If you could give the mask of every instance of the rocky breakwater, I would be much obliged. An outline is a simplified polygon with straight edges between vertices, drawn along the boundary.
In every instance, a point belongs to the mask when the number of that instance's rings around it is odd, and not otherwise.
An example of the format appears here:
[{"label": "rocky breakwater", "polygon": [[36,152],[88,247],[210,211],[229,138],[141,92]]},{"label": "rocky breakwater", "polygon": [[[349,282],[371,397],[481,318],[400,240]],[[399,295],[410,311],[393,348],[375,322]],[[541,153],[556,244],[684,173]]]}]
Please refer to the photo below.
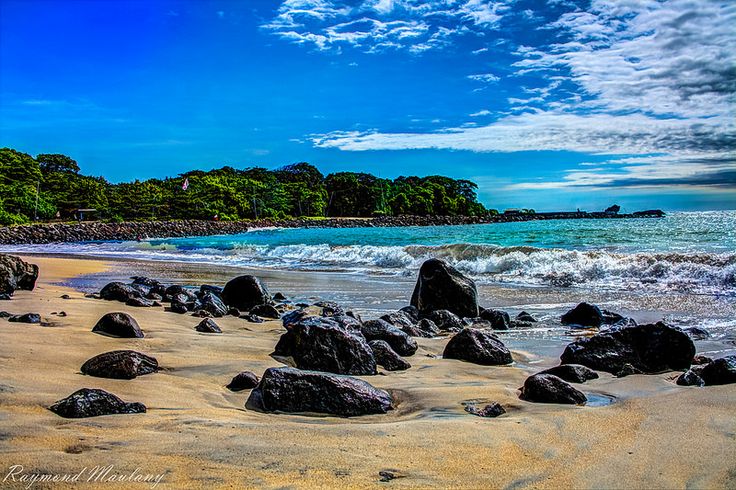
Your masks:
[{"label": "rocky breakwater", "polygon": [[97,222],[65,223],[40,223],[10,227],[0,227],[0,244],[35,244],[95,241],[120,241],[154,238],[168,238],[194,236],[229,235],[243,233],[250,229],[269,227],[292,228],[344,228],[465,225],[539,220],[574,219],[648,218],[665,216],[663,212],[655,210],[626,214],[571,212],[536,213],[524,214],[490,214],[482,216],[391,216],[368,218],[289,219],[285,220],[266,219],[235,221],[195,220],[127,222],[117,223]]}]

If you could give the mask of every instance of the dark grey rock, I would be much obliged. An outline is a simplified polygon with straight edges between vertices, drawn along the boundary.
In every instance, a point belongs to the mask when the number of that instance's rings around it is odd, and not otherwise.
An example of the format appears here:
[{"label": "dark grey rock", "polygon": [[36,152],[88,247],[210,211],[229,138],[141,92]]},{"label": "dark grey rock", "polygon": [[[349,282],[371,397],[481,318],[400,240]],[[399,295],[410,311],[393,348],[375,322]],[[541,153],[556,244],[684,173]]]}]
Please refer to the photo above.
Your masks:
[{"label": "dark grey rock", "polygon": [[513,361],[510,351],[506,347],[500,339],[491,333],[486,331],[470,328],[466,328],[452,337],[447,344],[443,353],[443,357],[447,359],[456,359],[483,365],[503,365],[512,363]]},{"label": "dark grey rock", "polygon": [[481,417],[495,418],[506,413],[506,411],[499,403],[495,402],[488,405],[481,409],[473,404],[469,404],[464,407],[465,411],[471,414]]},{"label": "dark grey rock", "polygon": [[104,315],[92,329],[93,332],[113,337],[128,338],[143,338],[144,335],[135,319],[128,314],[123,312],[112,312]]},{"label": "dark grey rock", "polygon": [[655,324],[629,326],[611,329],[586,338],[580,339],[568,345],[561,356],[561,363],[566,364],[581,364],[595,370],[604,371],[614,374],[620,372],[626,363],[645,373],[655,373],[664,371],[685,369],[690,366],[695,353],[694,344],[687,334],[678,329],[660,322]]},{"label": "dark grey rock", "polygon": [[37,324],[41,323],[41,316],[37,313],[25,313],[25,314],[9,316],[8,321],[11,322],[24,323],[33,324]]},{"label": "dark grey rock", "polygon": [[117,350],[98,355],[86,361],[81,367],[81,372],[86,375],[103,378],[124,379],[133,379],[138,376],[152,373],[157,371],[159,366],[157,360],[150,356],[131,350]]},{"label": "dark grey rock", "polygon": [[360,329],[363,335],[368,341],[375,340],[383,340],[387,342],[395,352],[403,356],[412,356],[416,351],[418,346],[415,340],[405,332],[383,320],[379,319],[364,322]]},{"label": "dark grey rock", "polygon": [[603,322],[603,314],[598,306],[584,302],[579,304],[573,309],[562,315],[561,319],[561,323],[567,325],[579,325],[585,327],[600,327]]},{"label": "dark grey rock", "polygon": [[58,401],[48,408],[58,415],[65,418],[82,418],[116,414],[124,414],[145,413],[146,407],[141,403],[131,403],[125,402],[118,397],[110,393],[100,389],[94,389],[84,388],[75,392],[68,397]]},{"label": "dark grey rock", "polygon": [[537,322],[538,320],[529,313],[525,311],[521,311],[516,317],[516,320],[524,322],[528,322],[533,323]]},{"label": "dark grey rock", "polygon": [[256,315],[262,317],[272,319],[279,319],[281,315],[277,309],[273,306],[269,304],[262,304],[254,307],[250,310],[250,314]]},{"label": "dark grey rock", "polygon": [[141,296],[140,292],[135,289],[130,285],[120,282],[111,282],[104,286],[99,293],[100,298],[105,300],[112,301],[127,302],[130,297],[139,297]]},{"label": "dark grey rock", "polygon": [[222,331],[215,321],[210,318],[206,318],[200,322],[195,328],[196,331],[204,333],[218,333],[216,334],[222,333]]},{"label": "dark grey rock", "polygon": [[736,355],[732,355],[717,359],[703,366],[699,376],[704,380],[706,386],[716,385],[720,385],[736,383]]},{"label": "dark grey rock", "polygon": [[387,342],[380,340],[373,340],[368,343],[373,352],[377,364],[383,366],[388,371],[399,371],[408,369],[412,366],[394,351]]},{"label": "dark grey rock", "polygon": [[230,280],[225,286],[222,292],[222,299],[226,305],[237,308],[242,311],[248,311],[255,306],[262,304],[267,304],[271,302],[271,296],[266,287],[257,277],[250,275],[243,275]]},{"label": "dark grey rock", "polygon": [[15,256],[4,254],[0,254],[0,294],[5,294],[11,297],[16,290],[33,290],[38,276],[39,270],[37,265],[28,263]]},{"label": "dark grey rock", "polygon": [[201,309],[205,310],[211,314],[215,317],[222,317],[228,314],[228,308],[223,302],[221,298],[217,295],[211,292],[204,292],[200,300],[201,302]]},{"label": "dark grey rock", "polygon": [[498,330],[508,330],[511,325],[511,321],[509,315],[505,311],[483,308],[480,311],[479,317],[484,320],[488,321],[491,325],[493,329]]},{"label": "dark grey rock", "polygon": [[704,380],[693,370],[691,369],[683,373],[676,379],[676,384],[682,386],[697,386],[701,387],[705,385]]},{"label": "dark grey rock", "polygon": [[383,414],[392,409],[392,397],[386,392],[376,388],[364,381],[352,377],[290,368],[268,368],[259,384],[252,392],[246,404],[246,408],[272,412],[302,413],[307,412],[328,414],[346,417],[373,414]]},{"label": "dark grey rock", "polygon": [[448,310],[435,310],[428,315],[427,319],[431,320],[440,330],[448,332],[456,332],[462,330],[465,326],[462,320],[455,314]]},{"label": "dark grey rock", "polygon": [[465,276],[452,266],[440,259],[433,258],[424,262],[420,268],[416,285],[411,299],[410,304],[418,309],[421,314],[425,316],[436,310],[447,310],[461,317],[478,317],[477,293],[476,286],[473,280]]},{"label": "dark grey rock", "polygon": [[556,376],[548,374],[536,374],[527,378],[521,391],[520,398],[527,401],[539,403],[574,404],[580,405],[587,402],[587,398],[584,393],[576,389],[563,380]]},{"label": "dark grey rock", "polygon": [[599,375],[594,371],[586,366],[574,364],[563,364],[540,372],[539,374],[551,374],[571,383],[583,383],[590,380],[599,378]]},{"label": "dark grey rock", "polygon": [[703,340],[707,339],[711,336],[709,332],[704,329],[697,327],[684,328],[683,331],[689,335],[692,340]]},{"label": "dark grey rock", "polygon": [[259,380],[257,375],[250,371],[242,371],[234,377],[231,381],[226,387],[230,390],[234,392],[242,391],[247,389],[251,389],[255,388],[259,384]]}]

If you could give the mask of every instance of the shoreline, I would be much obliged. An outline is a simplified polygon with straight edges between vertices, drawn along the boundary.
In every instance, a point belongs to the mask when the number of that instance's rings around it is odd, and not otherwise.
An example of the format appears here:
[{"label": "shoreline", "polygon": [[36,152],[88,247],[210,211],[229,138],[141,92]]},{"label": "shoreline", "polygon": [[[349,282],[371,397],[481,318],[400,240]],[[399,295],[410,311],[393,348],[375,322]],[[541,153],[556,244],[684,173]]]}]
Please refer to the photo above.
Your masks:
[{"label": "shoreline", "polygon": [[664,213],[658,210],[653,210],[626,214],[617,214],[601,212],[562,212],[519,214],[505,214],[482,216],[410,216],[363,218],[336,218],[275,220],[269,219],[234,221],[183,220],[179,221],[152,221],[109,223],[99,221],[75,223],[39,223],[9,227],[0,227],[0,245],[63,243],[93,241],[126,241],[141,238],[146,239],[241,234],[253,229],[274,227],[283,228],[343,228],[468,225],[549,220],[594,219],[646,219],[662,217]]},{"label": "shoreline", "polygon": [[[14,325],[0,320],[0,356],[5,364],[0,399],[4,414],[0,419],[0,452],[6,466],[17,464],[46,473],[78,473],[84,466],[113,465],[119,473],[165,474],[158,488],[178,488],[191,484],[269,488],[384,488],[379,472],[390,471],[399,476],[389,484],[396,487],[533,488],[727,488],[735,485],[732,461],[736,456],[732,435],[736,429],[731,412],[736,396],[732,386],[682,388],[672,382],[673,373],[619,378],[606,374],[581,386],[587,394],[613,398],[612,405],[579,407],[528,403],[519,399],[517,390],[527,375],[557,363],[556,356],[532,356],[511,346],[517,362],[509,367],[486,367],[439,357],[448,338],[418,339],[419,351],[410,358],[411,370],[361,378],[396,395],[400,403],[390,414],[350,418],[254,412],[243,407],[249,392],[231,393],[223,387],[235,373],[247,368],[259,374],[281,364],[268,355],[284,329],[278,321],[252,324],[231,316],[218,319],[223,335],[195,333],[198,318],[85,297],[74,289],[60,285],[84,274],[114,276],[118,262],[34,256],[27,258],[41,267],[35,291],[19,291],[1,307],[15,312],[36,311],[53,323],[49,327]],[[93,419],[61,419],[46,407],[81,387],[103,388],[128,401],[142,401],[149,409],[146,414],[97,417]],[[95,354],[126,347],[157,357],[163,370],[130,381],[81,376],[78,366]],[[99,316],[110,311],[126,311],[136,318],[145,332],[145,339],[114,339],[89,332]],[[497,419],[485,419],[466,414],[462,403],[499,401],[509,412]],[[63,309],[68,316],[51,315]],[[203,274],[220,274],[203,268]]]}]

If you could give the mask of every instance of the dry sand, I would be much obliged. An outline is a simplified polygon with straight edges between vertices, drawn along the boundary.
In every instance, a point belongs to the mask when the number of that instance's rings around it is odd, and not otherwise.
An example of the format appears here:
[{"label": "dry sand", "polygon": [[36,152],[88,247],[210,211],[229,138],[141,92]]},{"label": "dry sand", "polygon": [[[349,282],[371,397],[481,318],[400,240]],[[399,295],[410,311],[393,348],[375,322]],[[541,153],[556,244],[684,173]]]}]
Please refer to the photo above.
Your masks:
[{"label": "dry sand", "polygon": [[[197,318],[165,312],[160,308],[142,309],[83,297],[81,293],[56,285],[77,274],[103,273],[110,264],[101,261],[30,257],[42,269],[36,291],[18,291],[13,300],[0,303],[0,308],[16,313],[39,312],[51,327],[0,322],[0,469],[2,482],[12,465],[22,465],[25,473],[75,473],[101,465],[115,465],[111,474],[165,474],[157,488],[241,487],[248,488],[423,487],[492,488],[736,488],[736,385],[686,389],[673,385],[673,373],[617,379],[607,375],[581,386],[587,394],[611,394],[617,401],[609,406],[572,407],[526,403],[518,399],[517,389],[530,372],[529,367],[486,367],[438,358],[447,339],[418,339],[421,349],[409,360],[413,367],[408,371],[363,378],[378,387],[391,390],[399,404],[391,414],[349,419],[260,413],[243,408],[249,392],[233,393],[224,388],[234,374],[245,369],[261,374],[266,368],[280,364],[268,356],[283,330],[279,322],[253,324],[231,317],[216,320],[225,333],[218,335],[195,333]],[[76,420],[64,419],[47,410],[49,405],[83,387],[106,389],[127,401],[140,401],[149,408],[146,414],[108,416]],[[130,348],[156,357],[163,370],[132,380],[111,380],[82,376],[78,370],[85,360],[104,351]],[[127,311],[136,318],[147,336],[143,339],[114,339],[91,333],[97,318],[110,311]],[[463,401],[501,402],[510,413],[496,419],[484,419],[464,413]],[[93,487],[103,483],[35,484],[30,488]],[[399,478],[381,484],[379,471],[392,470]],[[107,483],[113,487],[151,488],[149,483]],[[22,488],[28,485],[6,479],[1,486]],[[545,359],[536,368],[554,364],[552,359]],[[516,359],[524,359],[524,353],[514,352]],[[67,317],[52,314],[64,310]]]}]

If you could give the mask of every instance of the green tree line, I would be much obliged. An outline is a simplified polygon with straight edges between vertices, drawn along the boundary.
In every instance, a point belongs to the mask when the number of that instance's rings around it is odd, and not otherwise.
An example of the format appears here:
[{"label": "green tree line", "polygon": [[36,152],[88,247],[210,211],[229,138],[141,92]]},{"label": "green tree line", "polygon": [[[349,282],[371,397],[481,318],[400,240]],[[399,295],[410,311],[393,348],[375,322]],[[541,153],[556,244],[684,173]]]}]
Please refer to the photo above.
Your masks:
[{"label": "green tree line", "polygon": [[[228,166],[208,171],[193,170],[172,178],[141,180],[116,184],[109,183],[104,178],[82,175],[76,161],[62,154],[40,154],[35,157],[9,148],[0,150],[0,225],[29,223],[35,220],[74,219],[80,209],[94,209],[89,218],[110,220],[205,219],[237,220],[242,219],[304,217],[359,217],[417,215],[475,216],[489,212],[477,200],[477,185],[470,181],[437,176],[382,179],[367,173],[339,172],[324,176],[315,166],[303,162],[285,166],[275,170],[253,167],[240,170]],[[183,189],[185,180],[189,187]]]}]

